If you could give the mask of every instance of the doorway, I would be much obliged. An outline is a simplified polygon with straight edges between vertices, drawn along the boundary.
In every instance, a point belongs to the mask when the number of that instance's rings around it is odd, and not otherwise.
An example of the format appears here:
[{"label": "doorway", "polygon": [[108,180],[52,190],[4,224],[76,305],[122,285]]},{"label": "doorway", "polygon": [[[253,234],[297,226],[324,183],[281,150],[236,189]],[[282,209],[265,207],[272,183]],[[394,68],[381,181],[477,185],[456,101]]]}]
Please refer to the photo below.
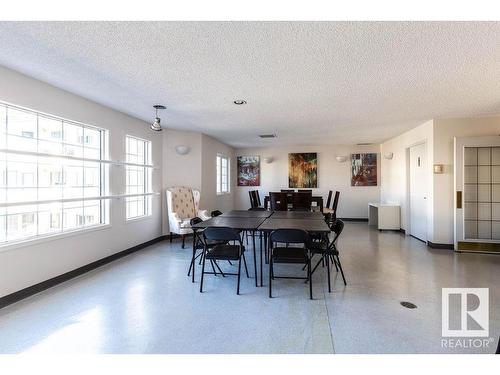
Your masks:
[{"label": "doorway", "polygon": [[427,242],[427,204],[428,182],[427,159],[427,143],[423,143],[409,147],[409,201],[410,235],[422,241]]}]

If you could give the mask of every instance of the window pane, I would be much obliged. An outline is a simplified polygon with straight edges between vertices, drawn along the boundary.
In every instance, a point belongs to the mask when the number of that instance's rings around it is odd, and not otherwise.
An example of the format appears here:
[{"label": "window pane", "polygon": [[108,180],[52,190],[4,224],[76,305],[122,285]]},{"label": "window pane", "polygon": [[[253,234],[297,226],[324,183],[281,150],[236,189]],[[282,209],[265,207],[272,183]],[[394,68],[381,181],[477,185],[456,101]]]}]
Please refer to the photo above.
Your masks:
[{"label": "window pane", "polygon": [[[0,105],[0,149],[2,149],[6,148],[6,138],[7,140],[6,133],[6,118],[7,110],[5,106]],[[1,229],[0,227],[0,231],[1,233]]]},{"label": "window pane", "polygon": [[[101,164],[97,162],[87,162],[66,158],[66,156],[100,159],[103,152],[102,137],[103,131],[96,128],[88,127],[31,111],[0,104],[0,148],[24,152],[27,154],[0,153],[0,202],[17,204],[0,210],[0,244],[10,241],[14,241],[76,229],[91,225],[104,223],[102,204],[101,200],[93,201],[56,202],[26,205],[29,202],[54,201],[70,198],[77,199],[101,195]],[[61,155],[60,158],[39,156],[43,154]]]},{"label": "window pane", "polygon": [[7,113],[7,130],[8,134],[15,135],[25,138],[32,139],[37,139],[37,116],[36,114],[13,108],[8,108]]},{"label": "window pane", "polygon": [[[143,194],[149,192],[151,177],[151,169],[138,166],[126,166],[126,194]],[[137,164],[148,164],[148,157],[151,147],[151,142],[128,136],[126,138],[126,162]],[[126,199],[126,219],[143,216],[150,215],[150,206],[148,203],[148,197],[141,196],[131,197]]]}]

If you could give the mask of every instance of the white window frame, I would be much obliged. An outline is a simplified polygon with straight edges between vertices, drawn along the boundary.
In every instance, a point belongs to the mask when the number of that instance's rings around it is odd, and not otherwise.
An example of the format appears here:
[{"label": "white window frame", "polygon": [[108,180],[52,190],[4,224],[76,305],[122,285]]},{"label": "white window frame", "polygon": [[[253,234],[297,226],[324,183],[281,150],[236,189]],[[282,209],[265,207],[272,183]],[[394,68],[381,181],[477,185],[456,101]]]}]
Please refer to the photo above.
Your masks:
[{"label": "white window frame", "polygon": [[[127,134],[125,138],[125,164],[133,164],[135,165],[125,167],[125,188],[126,190],[125,195],[133,195],[130,197],[125,197],[125,221],[128,222],[152,217],[152,170],[151,166],[152,152],[152,142],[149,140],[137,137],[136,136]],[[130,185],[127,182],[129,178],[127,173],[132,169],[136,170],[141,169],[143,172],[143,184],[144,188],[142,193],[130,193],[128,190]],[[137,156],[137,154],[131,154],[128,149],[129,139],[133,139],[139,142],[143,142],[144,148],[144,160],[131,162],[128,156]],[[143,201],[144,214],[132,216],[129,216],[128,211],[128,205],[132,200],[137,202],[139,198]]]},{"label": "white window frame", "polygon": [[[93,230],[109,227],[109,207],[108,202],[105,198],[108,184],[108,173],[103,163],[107,149],[107,130],[86,124],[12,104],[0,101],[0,106],[6,109],[6,117],[0,121],[5,121],[5,129],[0,128],[0,135],[5,136],[5,142],[8,142],[9,130],[9,119],[8,110],[20,111],[25,112],[36,118],[37,137],[33,133],[30,138],[36,140],[36,150],[26,150],[9,148],[7,143],[0,145],[0,161],[4,161],[8,169],[8,155],[17,155],[36,158],[36,167],[38,172],[39,165],[38,161],[40,157],[54,158],[54,165],[60,165],[63,172],[65,163],[72,160],[82,162],[82,178],[85,179],[85,162],[99,163],[99,195],[91,197],[86,197],[83,188],[81,196],[64,199],[64,194],[60,198],[45,200],[41,199],[31,200],[21,200],[12,202],[0,201],[0,215],[5,215],[4,225],[0,226],[0,231],[5,231],[5,239],[0,244],[0,251],[33,243],[41,242]],[[99,158],[95,159],[80,157],[75,157],[65,154],[64,149],[65,141],[63,137],[65,124],[78,127],[83,130],[87,129],[98,132],[100,137],[98,150]],[[90,200],[97,201],[99,205],[99,214],[98,223],[71,228],[65,228],[63,221],[66,202],[77,202],[82,204],[83,215],[85,215],[86,202]],[[28,235],[8,240],[8,222],[10,215],[22,215],[21,219],[28,214],[34,214],[35,233]],[[60,229],[46,233],[40,233],[40,214],[45,212],[44,204],[52,204],[50,203],[60,204],[60,209],[54,212],[59,214]],[[40,138],[40,118],[61,122],[61,136],[59,140],[51,140]],[[52,154],[46,154],[38,151],[40,142],[51,143],[62,147],[60,153]],[[31,210],[25,214],[9,214],[9,208],[28,206],[36,206],[36,210]],[[37,192],[44,187],[40,185],[37,172],[33,187]],[[5,173],[2,179],[7,192],[10,187],[8,183],[9,174]],[[49,216],[49,225],[52,230],[52,212]],[[82,145],[82,153],[84,153],[89,146]],[[61,184],[61,194],[64,188]]]},{"label": "white window frame", "polygon": [[[216,157],[216,191],[217,195],[225,195],[231,193],[230,174],[230,158],[224,154],[218,153]],[[224,159],[226,162],[226,172],[224,176],[222,165]],[[224,181],[225,176],[225,180],[226,190],[223,189]]]}]

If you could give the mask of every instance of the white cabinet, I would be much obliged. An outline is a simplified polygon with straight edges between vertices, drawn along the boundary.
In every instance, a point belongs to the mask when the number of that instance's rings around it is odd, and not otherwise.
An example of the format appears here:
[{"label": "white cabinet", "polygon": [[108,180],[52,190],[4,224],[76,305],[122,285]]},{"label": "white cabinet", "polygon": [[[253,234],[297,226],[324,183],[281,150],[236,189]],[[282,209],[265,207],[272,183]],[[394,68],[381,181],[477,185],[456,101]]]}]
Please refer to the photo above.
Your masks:
[{"label": "white cabinet", "polygon": [[394,204],[368,203],[369,217],[369,225],[375,226],[380,230],[400,230],[401,227],[400,222],[400,206]]}]

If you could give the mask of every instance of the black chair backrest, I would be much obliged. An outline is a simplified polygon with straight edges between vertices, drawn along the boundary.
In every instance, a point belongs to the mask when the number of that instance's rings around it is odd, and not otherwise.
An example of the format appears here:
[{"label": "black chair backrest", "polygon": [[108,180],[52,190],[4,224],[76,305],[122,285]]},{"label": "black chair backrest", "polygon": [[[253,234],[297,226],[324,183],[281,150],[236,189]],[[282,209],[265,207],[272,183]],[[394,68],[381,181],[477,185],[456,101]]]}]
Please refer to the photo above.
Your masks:
[{"label": "black chair backrest", "polygon": [[271,232],[270,237],[271,242],[273,242],[297,244],[301,243],[307,245],[309,242],[309,234],[305,231],[301,229],[278,229]]},{"label": "black chair backrest", "polygon": [[312,195],[312,189],[298,189],[298,192],[301,193],[311,193]]},{"label": "black chair backrest", "polygon": [[285,211],[288,209],[287,200],[287,193],[279,192],[270,192],[270,206],[271,210],[276,211]]},{"label": "black chair backrest", "polygon": [[215,210],[211,212],[211,217],[216,217],[222,215],[222,212],[218,210]]},{"label": "black chair backrest", "polygon": [[296,191],[293,189],[281,189],[280,192],[285,193],[292,193]]},{"label": "black chair backrest", "polygon": [[249,191],[250,205],[251,208],[254,208],[259,206],[257,201],[256,199],[255,192],[256,191],[253,190]]},{"label": "black chair backrest", "polygon": [[228,241],[237,241],[241,244],[241,240],[238,230],[228,227],[208,227],[203,231],[203,235],[206,240],[221,241],[227,242]]},{"label": "black chair backrest", "polygon": [[335,243],[342,232],[344,228],[344,223],[342,220],[338,219],[334,221],[330,227],[330,230],[335,233],[335,234],[334,238],[332,242]]},{"label": "black chair backrest", "polygon": [[332,207],[332,209],[335,213],[337,210],[338,205],[339,201],[340,193],[341,192],[337,191],[335,193],[334,201]]},{"label": "black chair backrest", "polygon": [[310,192],[300,192],[296,193],[292,193],[292,206],[293,210],[309,210],[311,209],[312,197],[312,193]]},{"label": "black chair backrest", "polygon": [[257,207],[260,207],[262,205],[259,192],[260,191],[256,190],[254,192],[255,199],[256,197]]},{"label": "black chair backrest", "polygon": [[193,217],[195,218],[190,219],[190,225],[192,226],[196,224],[201,223],[203,220],[202,219],[198,217]]},{"label": "black chair backrest", "polygon": [[330,208],[330,205],[333,191],[332,193],[331,189],[328,194],[328,195],[325,208]]}]

